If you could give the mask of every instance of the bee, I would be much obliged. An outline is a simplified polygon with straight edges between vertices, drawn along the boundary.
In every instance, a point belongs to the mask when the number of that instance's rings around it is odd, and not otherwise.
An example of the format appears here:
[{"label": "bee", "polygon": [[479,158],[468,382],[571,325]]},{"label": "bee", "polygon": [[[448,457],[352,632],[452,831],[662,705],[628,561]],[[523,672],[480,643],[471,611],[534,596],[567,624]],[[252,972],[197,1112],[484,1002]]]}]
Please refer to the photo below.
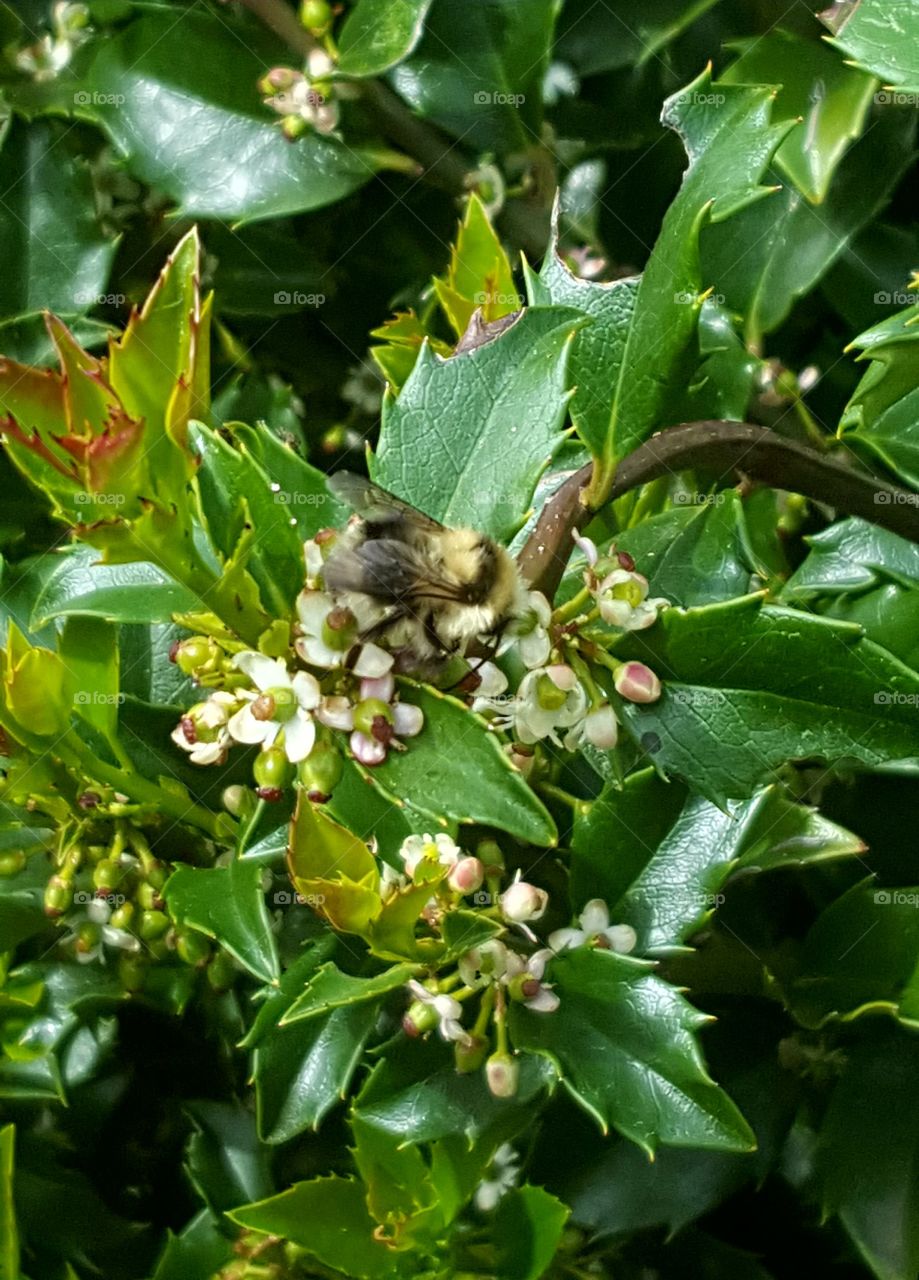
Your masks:
[{"label": "bee", "polygon": [[463,655],[471,642],[481,640],[496,646],[508,624],[528,611],[527,589],[511,555],[491,538],[470,528],[448,528],[359,475],[341,471],[328,478],[329,490],[356,513],[323,565],[325,587],[357,616],[363,640],[385,638],[391,648],[403,648],[418,660]]}]

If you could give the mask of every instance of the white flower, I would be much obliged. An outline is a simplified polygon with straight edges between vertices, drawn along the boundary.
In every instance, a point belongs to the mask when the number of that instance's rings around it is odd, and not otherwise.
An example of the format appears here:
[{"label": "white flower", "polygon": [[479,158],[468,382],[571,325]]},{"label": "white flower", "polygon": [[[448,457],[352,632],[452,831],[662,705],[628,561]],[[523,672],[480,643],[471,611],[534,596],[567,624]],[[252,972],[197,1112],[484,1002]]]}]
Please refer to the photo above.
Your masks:
[{"label": "white flower", "polygon": [[519,869],[512,883],[499,898],[502,915],[507,922],[518,924],[524,924],[532,920],[538,920],[544,914],[548,904],[548,892],[521,879],[521,873]]},{"label": "white flower", "polygon": [[238,704],[238,698],[229,692],[219,691],[212,694],[206,702],[198,704],[183,716],[171,735],[172,741],[189,754],[191,763],[201,766],[223,762],[232,740],[228,726],[233,710]]},{"label": "white flower", "polygon": [[587,696],[574,671],[566,665],[558,665],[530,671],[521,681],[514,709],[514,730],[520,741],[527,745],[548,737],[557,745],[562,746],[557,730],[570,728],[584,718],[588,703]]},{"label": "white flower", "polygon": [[527,594],[528,609],[524,616],[516,621],[508,632],[509,639],[499,647],[499,654],[511,646],[515,647],[521,659],[528,668],[539,668],[547,662],[551,652],[551,640],[548,630],[552,614],[551,605],[542,593],[530,590]]},{"label": "white flower", "polygon": [[633,950],[637,941],[635,930],[627,924],[610,925],[609,909],[602,899],[593,899],[586,904],[579,918],[580,928],[570,927],[557,930],[550,935],[548,942],[551,951],[556,952],[592,944],[600,948],[627,954]]},{"label": "white flower", "polygon": [[596,595],[601,616],[606,623],[624,630],[640,630],[651,626],[657,619],[659,610],[670,603],[664,598],[648,599],[649,584],[644,576],[635,572],[620,568],[608,574],[598,586]]},{"label": "white flower", "polygon": [[480,1182],[474,1194],[474,1202],[477,1209],[483,1213],[492,1212],[506,1192],[514,1188],[520,1175],[519,1161],[516,1153],[510,1143],[503,1143],[496,1151],[488,1171],[488,1176]]},{"label": "white flower", "polygon": [[[343,665],[357,639],[356,624],[348,625],[345,611],[326,592],[305,590],[298,596],[297,607],[301,633],[295,643],[296,652],[308,664],[324,669],[334,669]],[[394,660],[392,655],[373,643],[362,643],[356,660],[350,667],[358,677],[382,678],[391,670]],[[341,637],[339,644],[329,642],[337,639],[336,631]]]},{"label": "white flower", "polygon": [[493,662],[485,661],[478,666],[475,673],[480,680],[473,696],[472,710],[480,714],[490,711],[503,711],[514,700],[505,696],[508,685],[508,679],[504,672]]},{"label": "white flower", "polygon": [[438,994],[431,991],[413,978],[407,985],[415,999],[434,1012],[438,1020],[438,1029],[442,1037],[449,1041],[457,1041],[466,1044],[471,1043],[471,1038],[461,1025],[462,1005],[452,997],[446,994]]},{"label": "white flower", "polygon": [[450,836],[444,833],[437,833],[434,837],[425,832],[423,835],[412,835],[404,839],[398,854],[403,860],[407,874],[412,878],[418,866],[424,861],[452,868],[463,853]]},{"label": "white flower", "polygon": [[464,985],[475,988],[485,987],[502,979],[507,970],[508,949],[499,939],[495,938],[487,941],[465,953],[458,961],[458,969]]},{"label": "white flower", "polygon": [[[523,1002],[527,1008],[537,1012],[547,1013],[554,1012],[559,1006],[560,1002],[551,985],[542,983],[546,965],[553,956],[553,950],[544,947],[527,958],[513,951],[508,951],[505,972],[502,981],[508,985],[516,979],[526,997]],[[532,992],[527,994],[531,986]]]},{"label": "white flower", "polygon": [[306,672],[298,672],[291,677],[283,660],[269,658],[254,651],[243,651],[233,658],[234,665],[244,672],[258,688],[259,695],[241,690],[239,696],[248,699],[243,707],[233,715],[228,724],[229,732],[236,741],[249,745],[260,744],[265,748],[271,746],[283,730],[283,749],[291,763],[297,763],[308,756],[314,744],[316,732],[311,712],[320,706],[322,699],[320,688],[314,676]]},{"label": "white flower", "polygon": [[609,750],[616,746],[618,739],[618,722],[610,703],[604,702],[587,713],[583,720],[573,726],[564,739],[565,749],[571,751],[576,750],[585,739],[592,745],[600,749]]}]

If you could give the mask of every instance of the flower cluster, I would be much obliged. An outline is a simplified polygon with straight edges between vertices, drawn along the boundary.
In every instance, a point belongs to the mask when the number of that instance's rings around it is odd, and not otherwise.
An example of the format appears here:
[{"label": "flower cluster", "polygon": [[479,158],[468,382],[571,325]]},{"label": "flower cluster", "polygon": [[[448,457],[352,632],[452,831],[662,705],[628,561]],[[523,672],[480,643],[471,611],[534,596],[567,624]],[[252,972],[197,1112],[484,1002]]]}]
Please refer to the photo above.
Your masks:
[{"label": "flower cluster", "polygon": [[[515,1002],[538,1014],[553,1014],[561,1001],[546,973],[556,954],[582,945],[628,953],[636,944],[636,934],[628,924],[611,925],[607,905],[598,899],[587,903],[576,926],[554,931],[543,944],[531,927],[543,918],[550,902],[547,891],[523,879],[520,870],[502,890],[503,856],[494,841],[484,841],[475,855],[466,854],[448,834],[408,836],[398,852],[402,870],[384,867],[382,890],[384,897],[403,892],[410,883],[439,885],[422,913],[426,923],[436,926],[451,909],[470,896],[482,915],[493,922],[495,933],[460,956],[453,971],[424,981],[414,978],[406,986],[411,1000],[402,1023],[407,1035],[415,1038],[435,1031],[454,1046],[456,1069],[465,1074],[483,1066],[490,1091],[497,1097],[513,1097],[518,1087],[519,1061],[511,1045],[506,1013]],[[468,1005],[477,1005],[473,1019],[463,1020]]]},{"label": "flower cluster", "polygon": [[281,116],[281,130],[288,139],[293,140],[309,129],[327,136],[335,131],[339,121],[339,108],[333,81],[334,62],[322,48],[315,48],[309,51],[303,72],[284,66],[277,66],[268,71],[259,83],[259,90],[264,96],[265,104]]}]

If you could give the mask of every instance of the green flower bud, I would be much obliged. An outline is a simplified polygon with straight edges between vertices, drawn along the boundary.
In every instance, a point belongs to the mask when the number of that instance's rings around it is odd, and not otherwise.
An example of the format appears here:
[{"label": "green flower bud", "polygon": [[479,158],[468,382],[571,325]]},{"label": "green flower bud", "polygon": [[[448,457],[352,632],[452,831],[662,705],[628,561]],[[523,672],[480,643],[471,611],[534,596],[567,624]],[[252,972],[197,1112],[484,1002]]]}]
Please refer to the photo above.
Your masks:
[{"label": "green flower bud", "polygon": [[138,885],[134,896],[138,906],[144,911],[158,911],[162,909],[163,901],[157,888],[146,880]]},{"label": "green flower bud", "polygon": [[16,875],[23,870],[26,865],[27,859],[25,854],[21,849],[0,854],[0,878],[8,878]]},{"label": "green flower bud", "polygon": [[416,1038],[436,1028],[439,1021],[437,1013],[432,1006],[421,1001],[415,1001],[410,1006],[403,1019],[403,1029],[408,1036]]},{"label": "green flower bud", "polygon": [[68,910],[73,901],[73,886],[60,876],[54,875],[48,880],[44,894],[44,913],[53,918],[58,917]]},{"label": "green flower bud", "polygon": [[278,747],[269,747],[261,752],[256,758],[253,767],[253,775],[258,788],[279,792],[291,782],[294,770],[284,751]]},{"label": "green flower bud", "polygon": [[456,1070],[462,1074],[469,1074],[479,1069],[485,1060],[489,1045],[488,1038],[472,1035],[469,1043],[456,1042],[454,1046],[454,1054]]},{"label": "green flower bud", "polygon": [[209,961],[212,953],[211,944],[205,936],[193,930],[182,930],[176,932],[176,950],[179,957],[183,962],[194,967],[201,967]]},{"label": "green flower bud", "polygon": [[89,955],[98,945],[101,938],[101,927],[93,922],[85,922],[79,928],[75,942],[75,948],[78,954]]},{"label": "green flower bud", "polygon": [[133,902],[126,902],[112,912],[109,923],[112,927],[124,930],[130,930],[135,912],[135,906]]},{"label": "green flower bud", "polygon": [[370,737],[376,737],[375,728],[379,728],[376,722],[380,719],[386,724],[391,725],[395,722],[391,705],[377,698],[366,698],[355,706],[353,716],[354,729]]},{"label": "green flower bud", "polygon": [[183,674],[190,677],[215,670],[222,658],[222,652],[214,639],[198,635],[189,637],[174,645],[170,651],[170,657]]},{"label": "green flower bud", "polygon": [[324,34],[331,24],[333,13],[327,0],[301,0],[299,15],[301,24],[314,35]]},{"label": "green flower bud", "polygon": [[493,1096],[500,1098],[510,1098],[516,1095],[519,1081],[519,1064],[516,1059],[507,1053],[495,1052],[488,1060],[485,1067],[488,1086]]},{"label": "green flower bud", "polygon": [[298,780],[312,802],[317,803],[325,803],[330,797],[341,778],[343,771],[343,762],[339,750],[333,743],[320,739],[314,745],[308,757],[298,765]]},{"label": "green flower bud", "polygon": [[167,914],[159,910],[144,910],[141,914],[138,929],[139,936],[145,941],[149,942],[162,937],[171,924]]}]

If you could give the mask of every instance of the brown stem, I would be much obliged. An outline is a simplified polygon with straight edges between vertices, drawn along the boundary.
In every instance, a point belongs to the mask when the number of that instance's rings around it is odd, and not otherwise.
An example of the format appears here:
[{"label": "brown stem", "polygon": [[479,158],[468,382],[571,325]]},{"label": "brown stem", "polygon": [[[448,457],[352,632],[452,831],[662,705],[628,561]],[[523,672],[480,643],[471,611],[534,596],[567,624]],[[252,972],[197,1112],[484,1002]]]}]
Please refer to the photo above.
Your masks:
[{"label": "brown stem", "polygon": [[[725,476],[744,477],[825,503],[848,515],[857,516],[919,543],[919,495],[830,459],[801,444],[786,439],[759,425],[720,421],[703,421],[675,426],[652,437],[620,462],[610,496],[610,501],[657,478],[696,466],[719,471]],[[568,478],[544,508],[517,561],[528,582],[552,600],[572,550],[571,531],[590,516],[584,500],[593,467],[589,464]]]}]

